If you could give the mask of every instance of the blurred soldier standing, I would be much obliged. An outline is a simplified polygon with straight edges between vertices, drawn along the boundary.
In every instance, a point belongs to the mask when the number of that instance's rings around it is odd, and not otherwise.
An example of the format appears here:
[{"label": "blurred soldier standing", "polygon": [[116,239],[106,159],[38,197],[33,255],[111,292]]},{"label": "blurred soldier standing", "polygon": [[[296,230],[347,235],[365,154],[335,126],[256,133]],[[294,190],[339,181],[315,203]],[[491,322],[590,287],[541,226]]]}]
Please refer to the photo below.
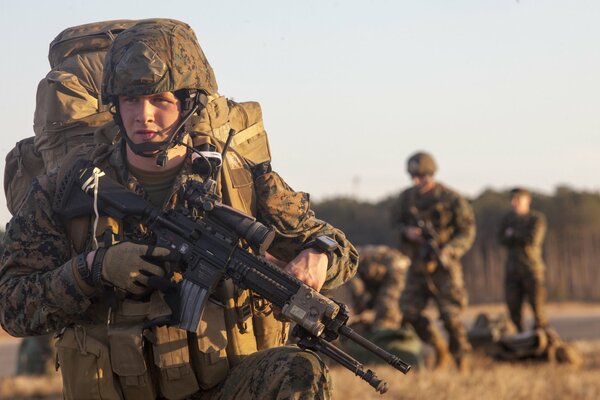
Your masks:
[{"label": "blurred soldier standing", "polygon": [[547,323],[545,313],[543,309],[546,295],[544,280],[545,266],[542,257],[542,246],[546,230],[546,217],[541,213],[530,209],[531,195],[526,189],[516,188],[510,191],[512,211],[505,215],[501,223],[499,234],[500,243],[508,248],[508,255],[505,268],[505,296],[511,319],[519,331],[523,331],[522,320],[522,307],[526,297],[531,307],[534,315],[534,328],[544,328]]},{"label": "blurred soldier standing", "polygon": [[[438,167],[429,153],[419,152],[408,158],[407,168],[414,185],[401,193],[393,212],[393,222],[399,229],[400,250],[409,256],[412,262],[407,274],[405,291],[401,294],[400,305],[403,316],[403,323],[410,323],[423,341],[433,346],[437,354],[437,367],[447,367],[451,360],[450,352],[460,370],[468,370],[471,347],[467,339],[466,330],[460,319],[460,312],[467,304],[468,299],[463,280],[462,267],[459,260],[472,245],[476,231],[473,211],[468,202],[456,192],[437,182],[432,178]],[[436,327],[423,313],[429,299],[433,299],[437,305],[441,318],[449,336],[449,348],[441,333]]]},{"label": "blurred soldier standing", "polygon": [[[226,99],[218,95],[216,80],[192,29],[180,21],[165,19],[142,20],[118,35],[108,51],[103,69],[102,102],[110,105],[121,136],[115,143],[74,149],[58,170],[34,179],[26,199],[9,224],[4,239],[5,250],[0,273],[0,323],[14,337],[58,333],[57,350],[63,381],[63,396],[68,399],[208,399],[331,398],[329,372],[316,354],[293,347],[274,347],[286,342],[286,327],[274,319],[269,305],[227,280],[220,281],[205,308],[197,331],[192,333],[169,325],[148,324],[172,312],[162,293],[150,282],[167,274],[165,263],[173,263],[169,249],[138,243],[148,228],[128,219],[88,215],[69,219],[52,206],[70,165],[82,159],[158,207],[169,209],[185,204],[184,184],[188,179],[202,181],[201,172],[192,168],[192,153],[182,143],[214,146],[215,152],[223,153],[223,143],[216,135],[229,127]],[[224,203],[253,215],[263,223],[275,227],[276,236],[269,250],[269,258],[284,263],[284,270],[317,290],[336,287],[351,277],[357,266],[357,253],[341,231],[316,218],[305,193],[293,191],[267,163],[254,164],[231,149],[224,159],[216,190]],[[335,249],[319,247],[325,237],[336,242]],[[192,216],[201,213],[194,205],[186,204]]]}]

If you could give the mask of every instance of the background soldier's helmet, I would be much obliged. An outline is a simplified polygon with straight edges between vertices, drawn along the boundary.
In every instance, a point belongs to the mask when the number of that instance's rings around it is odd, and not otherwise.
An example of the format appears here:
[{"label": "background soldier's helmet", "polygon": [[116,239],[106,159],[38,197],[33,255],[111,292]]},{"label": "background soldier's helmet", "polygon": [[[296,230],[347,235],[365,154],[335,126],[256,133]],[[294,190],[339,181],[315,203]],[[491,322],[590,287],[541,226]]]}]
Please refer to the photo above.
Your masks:
[{"label": "background soldier's helmet", "polygon": [[424,152],[418,152],[409,157],[407,164],[407,172],[412,176],[433,176],[437,170],[437,166],[431,154]]},{"label": "background soldier's helmet", "polygon": [[149,19],[140,21],[130,28],[119,34],[109,49],[105,60],[101,91],[103,104],[114,103],[118,95],[136,96],[167,92],[175,92],[183,89],[203,91],[207,94],[214,94],[218,90],[214,73],[205,56],[192,29],[186,23],[169,19]]}]

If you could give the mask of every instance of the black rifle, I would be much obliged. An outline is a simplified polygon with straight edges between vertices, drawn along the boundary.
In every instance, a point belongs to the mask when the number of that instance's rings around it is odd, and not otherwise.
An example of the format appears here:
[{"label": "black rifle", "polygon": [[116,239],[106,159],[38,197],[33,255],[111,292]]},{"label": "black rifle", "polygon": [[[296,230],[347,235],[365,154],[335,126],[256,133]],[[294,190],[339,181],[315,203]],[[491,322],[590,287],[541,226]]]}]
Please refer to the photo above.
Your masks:
[{"label": "black rifle", "polygon": [[441,251],[439,244],[439,235],[435,230],[431,221],[425,221],[419,214],[417,210],[414,207],[409,210],[410,215],[414,222],[414,226],[421,228],[421,237],[423,240],[423,244],[420,249],[420,258],[425,261],[435,261],[440,266],[446,268],[445,264],[442,260]]},{"label": "black rifle", "polygon": [[[229,277],[238,287],[250,289],[281,309],[281,314],[297,324],[291,334],[299,338],[298,347],[323,353],[350,370],[367,382],[380,394],[388,390],[387,382],[380,379],[369,368],[365,371],[362,364],[330,343],[341,335],[357,343],[380,357],[395,368],[406,374],[410,369],[410,365],[359,335],[346,325],[349,316],[347,307],[320,294],[294,277],[241,246],[243,239],[258,255],[264,255],[274,237],[274,232],[250,216],[220,203],[214,193],[215,181],[211,179],[200,182],[190,180],[186,184],[184,197],[190,209],[181,206],[168,210],[162,210],[103,174],[103,172],[86,161],[80,159],[59,184],[53,207],[67,218],[90,214],[93,205],[101,213],[120,220],[132,218],[146,226],[152,232],[154,245],[171,249],[179,254],[183,262],[183,280],[176,286],[179,293],[179,308],[175,311],[175,325],[195,333],[209,296],[219,281]],[[199,209],[202,215],[195,215]]]}]

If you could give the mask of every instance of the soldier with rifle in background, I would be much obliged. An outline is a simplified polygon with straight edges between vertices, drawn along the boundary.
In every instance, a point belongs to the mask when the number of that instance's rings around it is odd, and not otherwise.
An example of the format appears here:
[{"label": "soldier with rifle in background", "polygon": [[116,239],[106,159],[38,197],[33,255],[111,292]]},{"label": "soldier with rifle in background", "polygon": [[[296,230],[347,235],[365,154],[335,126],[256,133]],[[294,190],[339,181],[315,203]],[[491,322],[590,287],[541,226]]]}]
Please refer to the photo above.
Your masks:
[{"label": "soldier with rifle in background", "polygon": [[[411,258],[411,262],[407,275],[405,288],[400,300],[400,305],[403,316],[403,323],[410,323],[423,341],[434,347],[437,355],[437,366],[441,368],[448,366],[452,355],[459,369],[468,371],[471,349],[460,315],[461,310],[467,305],[468,298],[464,285],[460,259],[473,244],[476,229],[473,211],[468,202],[459,194],[434,180],[433,176],[437,170],[437,166],[432,156],[424,152],[419,152],[412,155],[407,161],[407,169],[414,185],[401,193],[392,212],[392,221],[397,227],[399,232],[400,250]],[[449,346],[435,325],[423,313],[430,299],[434,300],[449,337]]]},{"label": "soldier with rifle in background", "polygon": [[516,188],[510,191],[512,211],[504,216],[499,231],[499,242],[509,250],[505,270],[505,296],[511,319],[518,330],[523,332],[522,317],[522,308],[526,297],[534,314],[534,329],[546,327],[547,321],[543,307],[545,302],[546,293],[544,281],[545,266],[542,257],[542,246],[546,230],[546,219],[542,213],[530,209],[531,195],[528,190],[521,188]]}]

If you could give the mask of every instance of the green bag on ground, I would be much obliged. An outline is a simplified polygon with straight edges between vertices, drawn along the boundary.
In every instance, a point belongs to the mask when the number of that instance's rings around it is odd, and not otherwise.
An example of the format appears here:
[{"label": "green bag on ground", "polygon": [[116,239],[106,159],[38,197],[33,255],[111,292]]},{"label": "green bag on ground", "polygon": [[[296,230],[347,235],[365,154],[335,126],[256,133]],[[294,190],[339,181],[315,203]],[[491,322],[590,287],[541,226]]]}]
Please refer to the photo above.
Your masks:
[{"label": "green bag on ground", "polygon": [[[399,357],[404,361],[412,366],[413,369],[420,369],[424,368],[424,362],[423,345],[413,327],[408,324],[398,329],[382,329],[374,330],[365,334],[364,337],[390,353]],[[362,363],[369,364],[385,364],[386,362],[361,346],[351,341],[345,341],[343,344],[344,349],[352,356]]]}]

